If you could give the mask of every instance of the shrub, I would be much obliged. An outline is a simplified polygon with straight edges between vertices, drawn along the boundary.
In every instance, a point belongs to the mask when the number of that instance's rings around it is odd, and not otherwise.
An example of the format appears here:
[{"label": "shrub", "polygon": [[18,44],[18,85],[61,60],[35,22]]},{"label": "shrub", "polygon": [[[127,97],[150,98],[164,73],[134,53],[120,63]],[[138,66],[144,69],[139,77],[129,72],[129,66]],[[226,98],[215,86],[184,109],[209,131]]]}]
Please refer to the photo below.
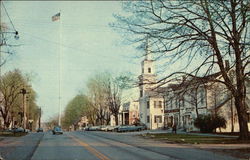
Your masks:
[{"label": "shrub", "polygon": [[209,115],[200,115],[195,119],[194,123],[195,127],[199,128],[201,132],[206,133],[211,133],[217,128],[225,128],[226,126],[226,121],[224,117],[217,115],[213,115],[207,114]]}]

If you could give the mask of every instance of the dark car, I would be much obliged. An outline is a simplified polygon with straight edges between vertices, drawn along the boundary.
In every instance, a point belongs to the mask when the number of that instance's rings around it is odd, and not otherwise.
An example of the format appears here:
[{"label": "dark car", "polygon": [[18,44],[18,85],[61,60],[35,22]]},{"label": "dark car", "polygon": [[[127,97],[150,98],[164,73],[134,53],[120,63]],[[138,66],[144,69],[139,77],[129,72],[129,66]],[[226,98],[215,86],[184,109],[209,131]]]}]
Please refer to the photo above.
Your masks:
[{"label": "dark car", "polygon": [[38,127],[37,132],[43,132],[43,128],[39,128]]},{"label": "dark car", "polygon": [[63,132],[61,128],[62,127],[57,126],[56,125],[52,131],[54,135],[57,134],[63,134]]},{"label": "dark car", "polygon": [[25,132],[25,130],[21,127],[14,127],[16,128],[12,128],[12,131],[15,133]]},{"label": "dark car", "polygon": [[101,126],[92,126],[88,128],[88,131],[100,131],[101,130]]}]

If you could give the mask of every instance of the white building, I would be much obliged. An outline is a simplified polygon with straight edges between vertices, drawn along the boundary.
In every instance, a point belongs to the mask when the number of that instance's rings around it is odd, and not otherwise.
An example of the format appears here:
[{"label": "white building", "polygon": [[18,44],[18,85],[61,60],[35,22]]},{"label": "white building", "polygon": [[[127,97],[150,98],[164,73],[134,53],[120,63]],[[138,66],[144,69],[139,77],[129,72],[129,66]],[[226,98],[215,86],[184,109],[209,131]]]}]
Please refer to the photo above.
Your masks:
[{"label": "white building", "polygon": [[141,68],[142,72],[140,76],[138,77],[139,79],[139,88],[140,92],[139,103],[139,109],[140,121],[145,124],[146,124],[149,129],[155,129],[162,128],[164,125],[164,121],[163,123],[164,117],[163,96],[159,95],[158,91],[157,90],[161,88],[159,88],[155,89],[157,81],[156,77],[154,64],[154,60],[151,59],[151,55],[146,47],[146,54],[145,58],[141,63]]},{"label": "white building", "polygon": [[[165,91],[164,99],[165,105],[165,126],[171,127],[173,124],[177,124],[177,128],[182,129],[188,131],[198,131],[199,129],[194,126],[194,122],[198,115],[207,114],[218,114],[225,118],[227,122],[226,128],[217,129],[217,131],[228,132],[239,132],[239,126],[236,108],[234,104],[234,100],[231,95],[231,93],[227,90],[226,86],[219,83],[214,83],[206,82],[202,84],[198,85],[191,79],[183,83],[179,82],[174,84],[169,84]],[[248,108],[247,112],[248,114],[248,125],[250,128],[250,108],[249,104],[250,100],[250,83],[248,79],[246,82],[246,104]],[[213,74],[214,78],[220,79],[221,78],[220,74]]]},{"label": "white building", "polygon": [[194,121],[197,117],[198,114],[207,114],[208,112],[208,108],[206,96],[207,94],[205,87],[202,85],[198,87],[190,85],[191,86],[187,86],[184,84],[169,84],[167,88],[166,86],[164,98],[165,106],[164,113],[165,111],[165,126],[167,127],[171,127],[175,124],[179,129],[181,128],[187,131],[191,131],[198,130],[198,129],[194,127]]}]

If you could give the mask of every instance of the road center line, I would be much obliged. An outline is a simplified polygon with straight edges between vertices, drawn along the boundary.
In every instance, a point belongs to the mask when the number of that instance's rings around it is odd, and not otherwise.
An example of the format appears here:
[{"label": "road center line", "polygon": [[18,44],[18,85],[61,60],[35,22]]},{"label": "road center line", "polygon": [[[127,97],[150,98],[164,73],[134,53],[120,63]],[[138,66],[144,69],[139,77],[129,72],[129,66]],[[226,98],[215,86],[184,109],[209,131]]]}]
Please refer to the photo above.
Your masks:
[{"label": "road center line", "polygon": [[100,159],[101,160],[110,160],[108,157],[98,151],[94,148],[92,147],[88,144],[78,138],[75,138],[77,137],[70,135],[66,135],[68,136],[74,140],[89,151],[90,152]]}]

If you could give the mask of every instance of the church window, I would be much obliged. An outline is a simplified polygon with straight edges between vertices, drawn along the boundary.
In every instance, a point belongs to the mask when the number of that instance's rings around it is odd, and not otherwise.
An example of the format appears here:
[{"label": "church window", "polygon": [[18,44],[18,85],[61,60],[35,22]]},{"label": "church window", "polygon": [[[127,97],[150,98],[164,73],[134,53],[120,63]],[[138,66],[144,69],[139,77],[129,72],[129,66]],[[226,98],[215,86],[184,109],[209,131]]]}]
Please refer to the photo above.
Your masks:
[{"label": "church window", "polygon": [[140,97],[143,97],[143,90],[140,90]]},{"label": "church window", "polygon": [[200,94],[201,98],[200,96],[201,100],[201,104],[204,104],[204,90],[201,90]]},{"label": "church window", "polygon": [[147,123],[150,123],[150,116],[147,116]]},{"label": "church window", "polygon": [[147,109],[151,108],[150,107],[150,103],[151,102],[147,101]]},{"label": "church window", "polygon": [[159,108],[162,108],[162,101],[159,101]]},{"label": "church window", "polygon": [[154,108],[157,108],[157,101],[154,101]]},{"label": "church window", "polygon": [[151,68],[148,68],[148,73],[151,73]]}]

